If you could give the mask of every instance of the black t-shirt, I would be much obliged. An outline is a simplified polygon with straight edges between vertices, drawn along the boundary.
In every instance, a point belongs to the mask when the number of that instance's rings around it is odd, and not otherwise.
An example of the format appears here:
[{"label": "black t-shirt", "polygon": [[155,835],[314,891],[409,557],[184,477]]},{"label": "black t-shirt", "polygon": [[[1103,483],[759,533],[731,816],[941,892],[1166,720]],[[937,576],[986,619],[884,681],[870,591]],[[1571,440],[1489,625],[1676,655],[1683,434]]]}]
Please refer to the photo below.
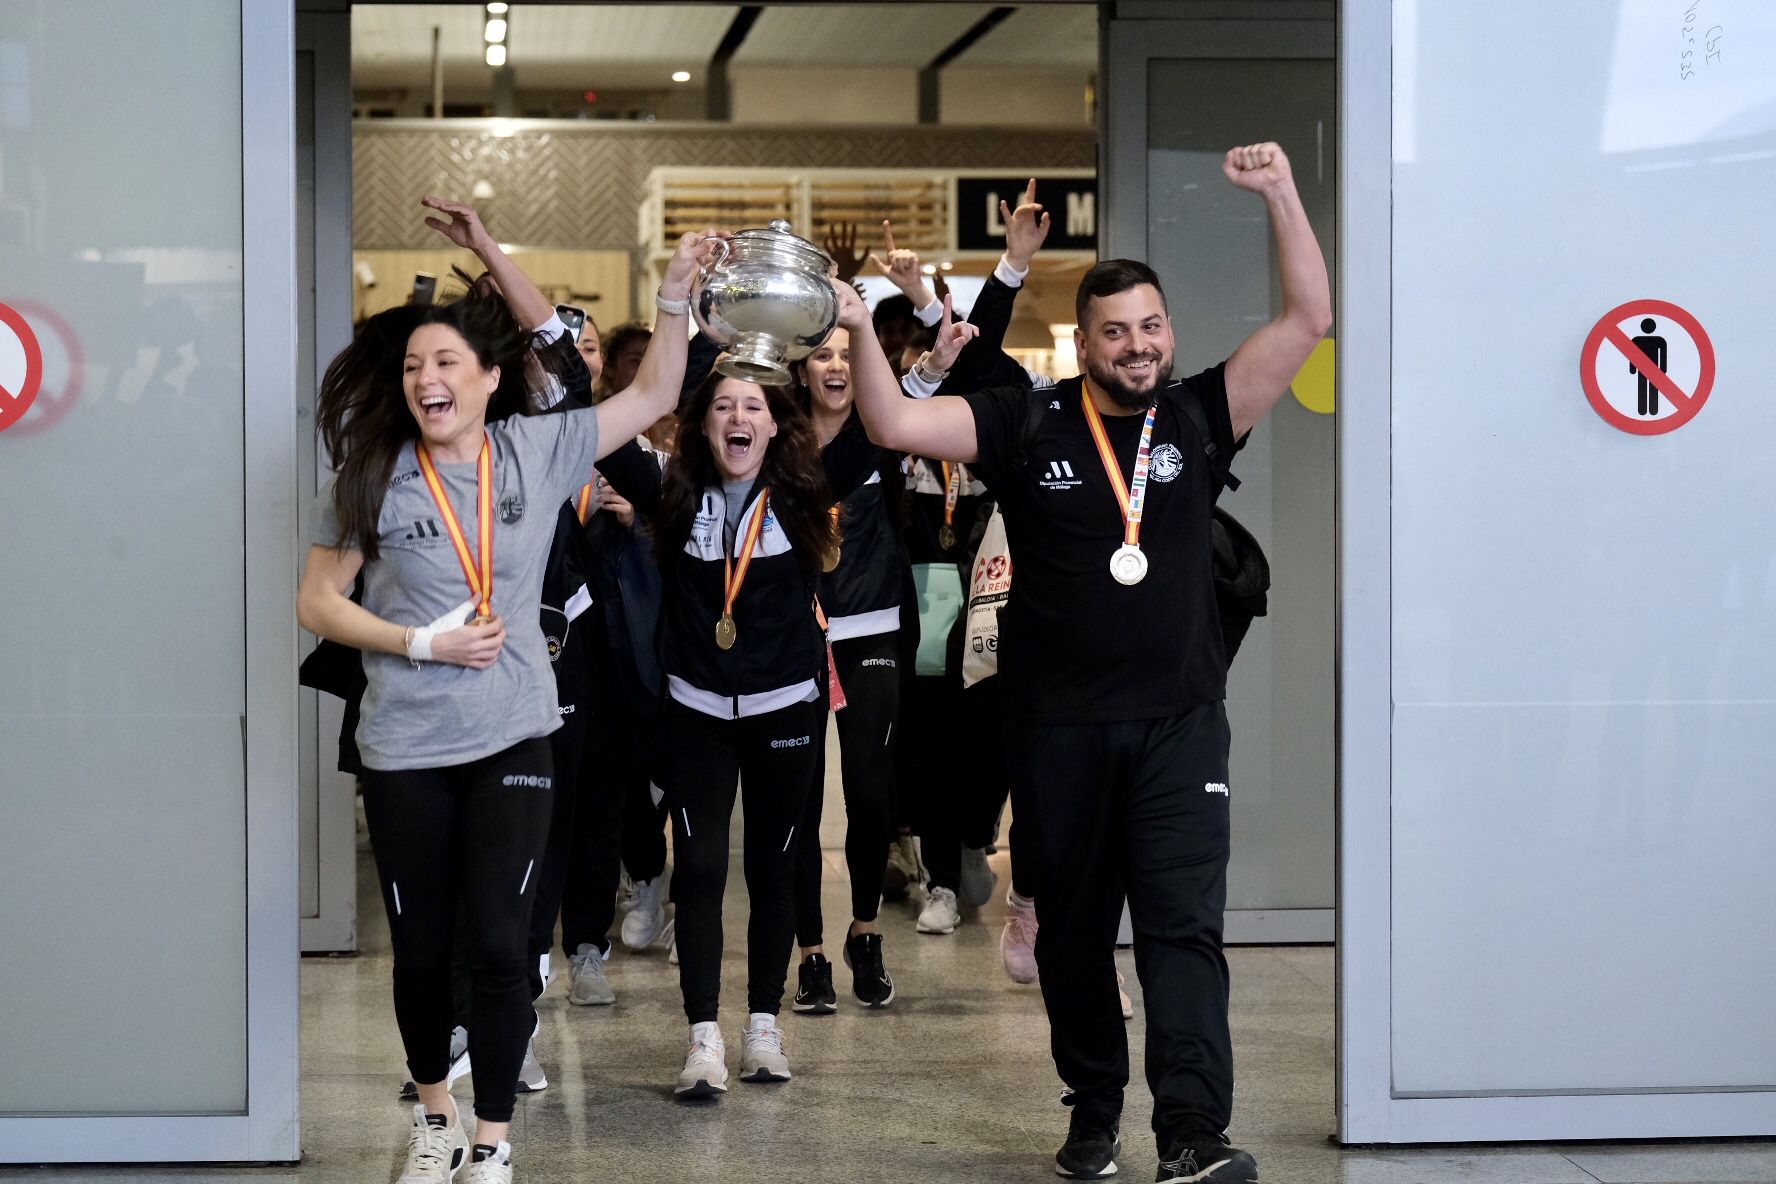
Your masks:
[{"label": "black t-shirt", "polygon": [[[1126,587],[1113,579],[1108,562],[1123,540],[1122,513],[1082,411],[1083,382],[1076,378],[1039,392],[1023,387],[996,388],[965,396],[973,412],[979,449],[978,471],[997,495],[1004,513],[1013,569],[1010,597],[1001,617],[1000,672],[1006,713],[1041,723],[1083,723],[1158,718],[1224,699],[1226,662],[1212,580],[1212,513],[1219,487],[1193,424],[1174,400],[1197,399],[1204,409],[1219,456],[1230,457],[1235,449],[1222,367],[1218,366],[1167,387],[1155,418],[1147,494],[1139,542],[1151,566],[1143,582]],[[1102,417],[1125,482],[1131,477],[1143,420],[1139,414]],[[1041,417],[1031,424],[1031,400],[1042,402]]]}]

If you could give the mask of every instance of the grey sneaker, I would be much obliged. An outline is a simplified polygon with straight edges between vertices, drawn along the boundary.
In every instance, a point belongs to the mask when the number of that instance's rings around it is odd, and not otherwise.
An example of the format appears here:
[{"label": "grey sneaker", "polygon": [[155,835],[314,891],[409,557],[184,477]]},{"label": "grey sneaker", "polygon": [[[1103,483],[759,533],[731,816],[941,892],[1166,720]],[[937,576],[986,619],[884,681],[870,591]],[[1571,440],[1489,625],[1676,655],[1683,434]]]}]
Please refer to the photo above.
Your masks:
[{"label": "grey sneaker", "polygon": [[628,950],[638,952],[648,949],[660,938],[666,927],[667,884],[668,874],[663,872],[659,877],[635,883],[630,906],[624,916],[621,928],[621,939]]},{"label": "grey sneaker", "polygon": [[743,1037],[742,1081],[756,1083],[778,1083],[792,1080],[787,1057],[783,1049],[783,1032],[776,1026],[775,1017],[760,1014],[753,1016]]},{"label": "grey sneaker", "polygon": [[570,959],[570,973],[569,1004],[581,1006],[598,1006],[615,1004],[616,996],[604,973],[604,963],[609,957],[608,951],[601,952],[596,945],[581,943]]},{"label": "grey sneaker", "polygon": [[885,899],[900,900],[907,896],[911,888],[924,882],[925,875],[919,850],[918,839],[911,835],[899,835],[891,845],[884,875],[883,892]]},{"label": "grey sneaker", "polygon": [[453,1115],[448,1119],[441,1115],[428,1115],[423,1105],[414,1105],[406,1162],[398,1184],[448,1184],[468,1156],[468,1143],[458,1115]]},{"label": "grey sneaker", "polygon": [[973,908],[979,908],[991,901],[996,889],[997,877],[989,865],[985,850],[962,847],[961,851],[960,878],[958,896],[961,904]]},{"label": "grey sneaker", "polygon": [[535,1038],[540,1029],[540,1017],[533,1029],[533,1035],[527,1043],[525,1056],[520,1069],[518,1081],[515,1088],[517,1093],[527,1093],[538,1092],[548,1087],[548,1080],[535,1051]]},{"label": "grey sneaker", "polygon": [[513,1173],[511,1165],[511,1146],[502,1139],[484,1159],[471,1159],[461,1174],[465,1184],[511,1184]]}]

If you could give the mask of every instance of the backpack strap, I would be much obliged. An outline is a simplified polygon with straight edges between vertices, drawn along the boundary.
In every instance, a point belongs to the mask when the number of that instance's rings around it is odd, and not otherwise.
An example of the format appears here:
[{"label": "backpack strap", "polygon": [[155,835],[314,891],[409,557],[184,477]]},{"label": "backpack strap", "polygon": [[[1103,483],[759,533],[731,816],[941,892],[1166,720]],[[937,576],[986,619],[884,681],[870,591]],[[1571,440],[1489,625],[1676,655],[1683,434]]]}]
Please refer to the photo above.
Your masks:
[{"label": "backpack strap", "polygon": [[1028,396],[1025,421],[1019,440],[1019,446],[1013,459],[1014,467],[1021,469],[1027,466],[1029,457],[1044,414],[1049,409],[1050,395],[1057,387],[1031,389]]},{"label": "backpack strap", "polygon": [[1241,482],[1230,472],[1230,461],[1223,461],[1207,420],[1206,412],[1200,401],[1182,391],[1182,384],[1175,383],[1168,390],[1170,400],[1193,426],[1203,446],[1203,452],[1213,477],[1227,490],[1237,490]]}]

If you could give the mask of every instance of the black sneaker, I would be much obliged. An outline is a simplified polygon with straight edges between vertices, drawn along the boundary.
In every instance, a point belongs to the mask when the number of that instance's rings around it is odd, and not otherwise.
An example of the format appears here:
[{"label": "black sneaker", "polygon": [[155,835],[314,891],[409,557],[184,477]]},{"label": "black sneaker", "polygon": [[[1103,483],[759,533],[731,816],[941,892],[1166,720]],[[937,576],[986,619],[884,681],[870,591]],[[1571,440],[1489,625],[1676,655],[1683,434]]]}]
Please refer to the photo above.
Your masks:
[{"label": "black sneaker", "polygon": [[1217,1184],[1258,1184],[1258,1171],[1252,1154],[1212,1139],[1205,1139],[1199,1142],[1174,1144],[1167,1153],[1162,1153],[1155,1184],[1188,1184],[1192,1182],[1213,1182]]},{"label": "black sneaker", "polygon": [[844,960],[853,973],[853,992],[859,1001],[872,1008],[881,1008],[892,1002],[895,996],[894,984],[884,965],[882,953],[882,936],[878,933],[862,933],[847,937],[844,946]]},{"label": "black sneaker", "polygon": [[832,1015],[836,1010],[836,996],[833,981],[832,964],[823,954],[815,953],[803,959],[799,965],[798,986],[792,1005],[793,1012],[811,1015]]},{"label": "black sneaker", "polygon": [[1121,1153],[1118,1118],[1097,1111],[1073,1109],[1067,1140],[1055,1157],[1055,1171],[1058,1176],[1070,1179],[1100,1179],[1117,1175],[1116,1157]]}]

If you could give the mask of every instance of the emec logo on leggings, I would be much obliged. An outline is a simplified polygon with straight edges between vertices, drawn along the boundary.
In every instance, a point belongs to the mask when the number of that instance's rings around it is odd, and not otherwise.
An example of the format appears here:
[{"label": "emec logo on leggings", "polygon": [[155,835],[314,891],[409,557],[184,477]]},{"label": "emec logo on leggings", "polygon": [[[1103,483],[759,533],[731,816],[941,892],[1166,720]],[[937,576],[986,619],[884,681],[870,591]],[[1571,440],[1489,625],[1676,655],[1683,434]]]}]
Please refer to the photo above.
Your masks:
[{"label": "emec logo on leggings", "polygon": [[546,789],[552,788],[552,778],[534,775],[508,774],[503,778],[503,785],[507,787],[539,788]]}]

